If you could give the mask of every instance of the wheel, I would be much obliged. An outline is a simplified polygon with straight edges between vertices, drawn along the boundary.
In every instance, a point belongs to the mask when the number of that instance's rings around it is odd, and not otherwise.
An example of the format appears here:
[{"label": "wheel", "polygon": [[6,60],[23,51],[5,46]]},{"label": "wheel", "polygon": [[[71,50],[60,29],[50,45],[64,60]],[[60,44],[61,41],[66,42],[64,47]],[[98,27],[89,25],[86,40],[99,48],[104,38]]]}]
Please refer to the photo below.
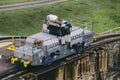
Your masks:
[{"label": "wheel", "polygon": [[15,62],[14,58],[11,58],[11,64],[14,64]]}]

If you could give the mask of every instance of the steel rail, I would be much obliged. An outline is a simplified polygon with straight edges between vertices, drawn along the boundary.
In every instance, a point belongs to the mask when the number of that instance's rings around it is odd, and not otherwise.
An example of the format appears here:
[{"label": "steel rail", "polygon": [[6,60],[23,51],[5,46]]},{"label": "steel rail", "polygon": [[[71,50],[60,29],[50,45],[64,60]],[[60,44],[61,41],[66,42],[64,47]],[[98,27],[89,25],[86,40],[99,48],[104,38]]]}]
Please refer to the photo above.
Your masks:
[{"label": "steel rail", "polygon": [[10,75],[22,70],[24,70],[24,66],[23,68],[20,64],[18,64],[13,67],[14,68],[9,69],[1,74],[0,75],[0,79],[4,78]]},{"label": "steel rail", "polygon": [[[9,40],[13,39],[12,38],[12,36],[8,36],[4,37],[5,36],[1,37],[0,36],[0,41]],[[16,36],[13,38],[18,39],[26,39],[26,36],[22,37],[24,36]]]},{"label": "steel rail", "polygon": [[109,34],[104,34],[103,36],[103,34],[96,37],[96,41],[100,41],[100,40],[109,38],[114,37],[120,36],[120,33],[113,33]]}]

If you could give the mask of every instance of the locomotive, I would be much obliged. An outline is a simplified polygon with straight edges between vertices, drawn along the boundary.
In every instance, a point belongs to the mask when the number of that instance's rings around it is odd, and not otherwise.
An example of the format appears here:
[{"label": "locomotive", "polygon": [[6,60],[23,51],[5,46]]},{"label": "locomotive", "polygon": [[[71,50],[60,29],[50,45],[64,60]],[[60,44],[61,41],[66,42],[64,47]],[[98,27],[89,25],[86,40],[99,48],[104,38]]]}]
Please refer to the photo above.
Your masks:
[{"label": "locomotive", "polygon": [[24,67],[27,67],[28,65],[35,66],[43,65],[51,63],[60,59],[68,56],[74,54],[79,53],[82,49],[83,51],[84,47],[88,45],[92,42],[93,42],[93,37],[94,33],[92,31],[84,29],[74,26],[71,25],[71,24],[55,15],[49,14],[51,15],[47,15],[42,21],[42,32],[32,35],[27,37],[25,41],[25,44],[21,46],[15,48],[14,53],[14,57],[11,58],[11,63],[14,64],[16,62],[22,63]]}]

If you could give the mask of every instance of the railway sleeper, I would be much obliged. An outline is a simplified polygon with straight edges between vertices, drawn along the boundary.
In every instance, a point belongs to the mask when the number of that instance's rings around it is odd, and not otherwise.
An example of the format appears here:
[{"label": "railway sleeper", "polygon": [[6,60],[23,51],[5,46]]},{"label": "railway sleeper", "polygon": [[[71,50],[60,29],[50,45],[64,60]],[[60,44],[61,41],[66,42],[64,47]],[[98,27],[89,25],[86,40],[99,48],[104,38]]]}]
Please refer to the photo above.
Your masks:
[{"label": "railway sleeper", "polygon": [[37,75],[33,73],[28,73],[19,77],[20,80],[37,80]]}]

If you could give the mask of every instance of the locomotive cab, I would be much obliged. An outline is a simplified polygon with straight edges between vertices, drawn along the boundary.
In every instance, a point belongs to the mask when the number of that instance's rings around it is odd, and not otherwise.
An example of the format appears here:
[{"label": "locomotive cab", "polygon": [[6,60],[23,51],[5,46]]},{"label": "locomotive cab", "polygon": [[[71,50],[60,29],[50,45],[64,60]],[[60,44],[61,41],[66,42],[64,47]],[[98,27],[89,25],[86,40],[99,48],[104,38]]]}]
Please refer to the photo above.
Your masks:
[{"label": "locomotive cab", "polygon": [[72,26],[70,26],[72,25],[67,22],[68,21],[62,20],[58,17],[54,15],[48,15],[43,21],[43,32],[49,32],[47,33],[54,35],[59,36],[63,37],[61,36],[69,35],[71,31]]}]

